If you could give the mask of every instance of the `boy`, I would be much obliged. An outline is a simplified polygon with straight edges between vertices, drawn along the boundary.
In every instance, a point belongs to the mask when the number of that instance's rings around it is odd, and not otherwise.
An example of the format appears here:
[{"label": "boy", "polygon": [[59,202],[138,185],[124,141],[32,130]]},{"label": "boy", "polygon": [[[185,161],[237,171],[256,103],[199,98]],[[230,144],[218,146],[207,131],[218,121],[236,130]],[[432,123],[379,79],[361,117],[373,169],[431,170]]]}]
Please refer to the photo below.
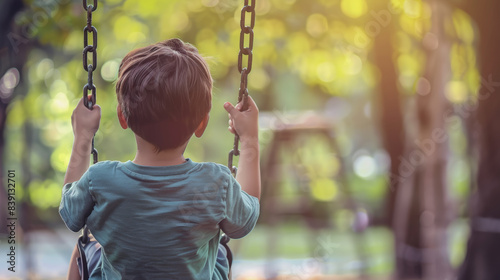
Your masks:
[{"label": "boy", "polygon": [[[182,156],[192,134],[201,137],[208,123],[211,104],[212,79],[206,63],[194,47],[176,38],[129,52],[121,63],[116,88],[118,102],[117,113],[120,124],[124,129],[129,128],[134,132],[137,144],[135,160],[126,162],[106,161],[88,167],[92,137],[99,127],[100,107],[96,104],[92,110],[87,110],[81,99],[72,116],[72,124],[75,138],[71,158],[65,178],[61,203],[59,212],[67,227],[76,232],[86,224],[102,247],[99,266],[90,273],[90,279],[227,279],[229,268],[226,262],[217,257],[221,230],[231,238],[241,238],[253,229],[259,214],[260,184],[258,132],[258,108],[250,97],[248,110],[239,112],[240,103],[235,107],[227,102],[223,105],[230,117],[229,130],[239,135],[242,143],[238,174],[235,180],[227,167],[213,163],[196,163]],[[70,267],[70,277],[79,277],[74,259]]]}]

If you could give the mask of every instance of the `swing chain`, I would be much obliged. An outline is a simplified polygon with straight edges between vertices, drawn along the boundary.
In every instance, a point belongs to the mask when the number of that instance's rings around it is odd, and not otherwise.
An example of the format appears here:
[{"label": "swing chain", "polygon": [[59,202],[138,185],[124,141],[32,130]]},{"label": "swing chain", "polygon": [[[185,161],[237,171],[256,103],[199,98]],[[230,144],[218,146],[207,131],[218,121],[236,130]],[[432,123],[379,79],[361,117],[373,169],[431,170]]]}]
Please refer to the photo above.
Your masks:
[{"label": "swing chain", "polygon": [[[96,88],[93,82],[93,73],[97,66],[97,44],[98,40],[97,35],[97,30],[92,24],[92,14],[97,8],[98,0],[93,0],[93,4],[87,4],[87,0],[83,0],[83,5],[84,9],[87,13],[87,25],[83,28],[84,35],[83,39],[84,43],[83,54],[83,67],[86,72],[88,72],[87,84],[83,87],[83,100],[84,104],[87,108],[91,110],[96,102]],[[91,153],[93,157],[93,162],[94,164],[98,162],[98,153],[94,146],[94,138],[92,138],[92,149]],[[89,33],[92,33],[92,45],[89,45],[88,38]],[[88,55],[89,52],[92,53],[92,59],[89,64]],[[89,90],[91,93],[89,96]]]},{"label": "swing chain", "polygon": [[[252,69],[253,56],[254,34],[253,30],[255,26],[256,13],[255,8],[256,0],[244,0],[244,6],[241,11],[241,16],[240,25],[241,29],[240,34],[240,41],[238,57],[238,70],[241,75],[240,88],[239,87],[238,102],[242,105],[240,110],[244,111],[248,109],[248,101],[247,101],[249,93],[247,88],[248,84],[248,76]],[[235,133],[233,148],[229,153],[228,167],[235,176],[237,172],[237,167],[233,165],[234,156],[240,156],[239,145],[239,135]],[[250,25],[247,25],[247,15],[250,14]],[[245,35],[248,34],[248,45],[246,45]],[[243,63],[244,55],[246,58],[246,68]]]}]

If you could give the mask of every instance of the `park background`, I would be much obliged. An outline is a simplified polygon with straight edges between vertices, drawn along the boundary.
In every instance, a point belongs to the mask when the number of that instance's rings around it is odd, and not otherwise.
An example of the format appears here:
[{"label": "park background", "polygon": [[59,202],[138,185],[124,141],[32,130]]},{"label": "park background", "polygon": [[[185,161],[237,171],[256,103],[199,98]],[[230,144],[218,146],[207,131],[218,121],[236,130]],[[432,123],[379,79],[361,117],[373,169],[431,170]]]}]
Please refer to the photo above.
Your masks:
[{"label": "park background", "polygon": [[[496,30],[500,24],[500,2],[495,0],[257,0],[253,68],[248,81],[249,91],[261,110],[260,126],[263,184],[262,214],[258,225],[248,237],[230,242],[235,254],[233,279],[452,279],[499,279],[500,267],[494,262],[499,258],[500,241],[496,235],[500,232],[499,179],[500,159],[496,147],[500,141],[500,132],[495,120],[500,112],[498,89],[500,85],[499,39]],[[83,28],[86,24],[86,13],[80,1],[58,0],[1,0],[0,5],[0,147],[3,177],[0,190],[0,279],[64,279],[68,260],[78,235],[66,229],[57,212],[63,180],[72,147],[71,113],[81,96],[88,76],[82,66]],[[221,105],[226,101],[236,102],[240,80],[237,66],[242,0],[150,0],[146,1],[100,0],[92,22],[98,31],[98,61],[94,79],[97,90],[97,102],[102,108],[101,126],[95,138],[100,160],[130,160],[134,158],[135,144],[132,132],[121,129],[117,122],[114,86],[120,61],[129,50],[174,37],[193,43],[208,60],[214,79],[213,104],[209,125],[203,139],[192,139],[185,156],[197,161],[212,161],[225,164],[233,139],[227,128],[227,115]],[[7,270],[7,170],[16,170],[17,270],[14,274]]]}]

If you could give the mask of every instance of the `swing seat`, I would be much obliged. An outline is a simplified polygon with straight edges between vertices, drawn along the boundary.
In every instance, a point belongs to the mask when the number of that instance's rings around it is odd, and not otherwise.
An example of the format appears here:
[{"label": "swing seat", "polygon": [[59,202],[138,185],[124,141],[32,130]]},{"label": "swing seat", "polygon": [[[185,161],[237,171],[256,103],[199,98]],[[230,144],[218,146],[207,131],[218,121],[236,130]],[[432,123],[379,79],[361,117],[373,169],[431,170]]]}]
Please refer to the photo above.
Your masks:
[{"label": "swing seat", "polygon": [[101,246],[93,236],[92,234],[84,232],[84,234],[78,238],[78,242],[77,246],[79,251],[79,255],[80,255],[77,259],[77,263],[80,274],[82,280],[88,280],[91,274],[97,266],[100,260],[101,250]]}]

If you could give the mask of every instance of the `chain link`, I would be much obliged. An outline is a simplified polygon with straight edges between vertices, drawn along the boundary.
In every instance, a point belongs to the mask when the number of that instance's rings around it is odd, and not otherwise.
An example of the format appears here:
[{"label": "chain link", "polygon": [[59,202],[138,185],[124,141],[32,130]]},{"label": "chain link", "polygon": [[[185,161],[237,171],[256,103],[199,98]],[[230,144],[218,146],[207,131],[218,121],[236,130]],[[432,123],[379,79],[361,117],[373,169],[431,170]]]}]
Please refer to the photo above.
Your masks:
[{"label": "chain link", "polygon": [[[248,109],[248,80],[248,76],[252,69],[254,37],[254,30],[256,15],[255,8],[256,0],[244,0],[244,6],[241,11],[240,29],[241,27],[240,36],[240,41],[238,57],[238,70],[241,75],[240,88],[239,87],[238,102],[242,105],[240,110],[244,111]],[[237,172],[237,167],[233,166],[234,156],[240,156],[239,145],[239,136],[235,134],[233,149],[229,152],[228,167],[235,176]],[[247,16],[250,15],[250,25],[247,25]],[[246,67],[243,62],[246,57]],[[248,33],[248,46],[246,39]]]},{"label": "chain link", "polygon": [[86,0],[83,0],[83,7],[86,11],[90,7],[92,12],[94,12],[97,8],[98,1],[97,0],[93,0],[93,5],[88,5]]},{"label": "chain link", "polygon": [[[91,110],[96,102],[96,88],[93,82],[93,73],[97,66],[97,42],[98,44],[97,30],[92,24],[92,14],[97,8],[98,0],[93,0],[93,5],[87,4],[87,0],[83,0],[83,7],[87,14],[87,23],[83,30],[84,35],[83,38],[84,45],[83,52],[83,67],[86,72],[88,72],[87,83],[83,88],[83,97],[84,105]],[[94,146],[94,138],[92,138],[92,149],[91,153],[93,157],[93,162],[94,164],[98,162],[98,153]],[[92,33],[92,45],[89,45],[88,38],[89,33]],[[89,64],[89,53],[92,53],[92,59]]]}]

